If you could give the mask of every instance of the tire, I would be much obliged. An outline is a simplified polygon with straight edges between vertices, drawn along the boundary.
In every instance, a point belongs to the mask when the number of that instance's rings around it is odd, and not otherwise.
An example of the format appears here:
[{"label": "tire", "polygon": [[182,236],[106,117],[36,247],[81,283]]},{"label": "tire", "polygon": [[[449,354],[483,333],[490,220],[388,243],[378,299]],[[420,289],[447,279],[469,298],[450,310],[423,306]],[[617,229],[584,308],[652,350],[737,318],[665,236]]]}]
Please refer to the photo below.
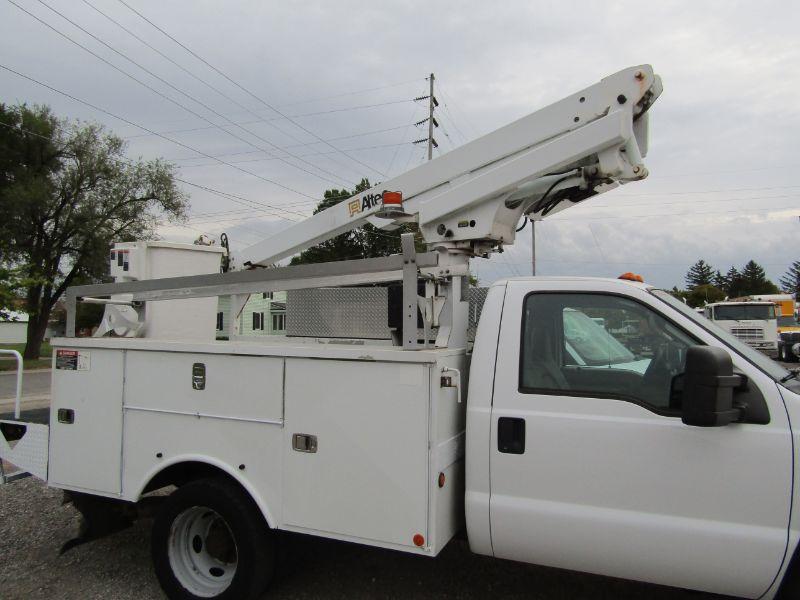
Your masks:
[{"label": "tire", "polygon": [[211,478],[191,482],[177,489],[164,503],[153,525],[151,550],[155,571],[163,591],[172,600],[195,600],[212,598],[222,600],[255,600],[261,596],[272,578],[275,559],[275,542],[262,514],[250,497],[238,486],[222,478]]},{"label": "tire", "polygon": [[794,354],[791,349],[793,345],[790,341],[782,344],[779,348],[779,361],[789,363],[793,363],[798,361],[798,358]]},{"label": "tire", "polygon": [[792,352],[791,348],[792,347],[787,345],[786,347],[785,345],[786,362],[793,363],[794,363],[798,362],[798,357]]}]

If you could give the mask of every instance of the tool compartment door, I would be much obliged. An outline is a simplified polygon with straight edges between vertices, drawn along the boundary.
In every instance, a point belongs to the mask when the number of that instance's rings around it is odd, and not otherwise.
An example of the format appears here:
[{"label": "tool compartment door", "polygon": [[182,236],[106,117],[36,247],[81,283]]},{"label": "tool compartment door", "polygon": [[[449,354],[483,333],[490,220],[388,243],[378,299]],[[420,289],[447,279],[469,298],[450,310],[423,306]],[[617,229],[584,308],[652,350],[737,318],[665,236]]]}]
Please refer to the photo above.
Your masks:
[{"label": "tool compartment door", "polygon": [[120,493],[122,417],[122,398],[124,353],[120,350],[89,348],[72,349],[56,348],[55,367],[53,371],[50,425],[50,444],[48,481],[51,485],[113,494]]},{"label": "tool compartment door", "polygon": [[[284,442],[284,521],[291,527],[386,543],[413,546],[414,535],[421,534],[428,540],[428,468],[429,370],[426,365],[332,360],[288,359],[286,365],[286,396]],[[296,433],[306,437],[296,440]]]}]

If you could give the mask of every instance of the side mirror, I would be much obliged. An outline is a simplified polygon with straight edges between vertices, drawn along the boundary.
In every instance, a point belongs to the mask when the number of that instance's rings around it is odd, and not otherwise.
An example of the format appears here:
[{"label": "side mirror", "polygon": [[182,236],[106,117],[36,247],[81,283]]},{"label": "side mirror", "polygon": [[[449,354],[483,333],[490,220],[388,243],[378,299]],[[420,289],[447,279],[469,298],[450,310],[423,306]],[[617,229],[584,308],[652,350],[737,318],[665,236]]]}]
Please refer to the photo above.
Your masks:
[{"label": "side mirror", "polygon": [[719,347],[695,345],[688,348],[686,358],[685,376],[683,382],[682,421],[688,425],[706,427],[723,426],[736,421],[742,417],[743,408],[733,404],[733,389],[742,385],[743,377],[734,374],[732,360],[728,352]]}]

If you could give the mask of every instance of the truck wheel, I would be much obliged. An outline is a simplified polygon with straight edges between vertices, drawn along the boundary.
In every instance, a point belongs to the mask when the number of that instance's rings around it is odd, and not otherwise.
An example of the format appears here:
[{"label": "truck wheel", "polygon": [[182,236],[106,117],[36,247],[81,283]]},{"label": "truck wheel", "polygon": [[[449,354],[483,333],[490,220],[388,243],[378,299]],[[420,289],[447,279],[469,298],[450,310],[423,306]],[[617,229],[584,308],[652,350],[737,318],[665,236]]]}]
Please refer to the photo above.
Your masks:
[{"label": "truck wheel", "polygon": [[784,350],[786,357],[786,362],[793,363],[798,362],[798,358],[792,350],[792,346],[786,345]]},{"label": "truck wheel", "polygon": [[260,511],[251,499],[237,486],[222,479],[204,479],[189,483],[179,488],[166,500],[154,523],[151,548],[155,571],[164,592],[172,600],[194,600],[202,598],[255,600],[264,592],[273,574],[275,554],[273,537]]}]

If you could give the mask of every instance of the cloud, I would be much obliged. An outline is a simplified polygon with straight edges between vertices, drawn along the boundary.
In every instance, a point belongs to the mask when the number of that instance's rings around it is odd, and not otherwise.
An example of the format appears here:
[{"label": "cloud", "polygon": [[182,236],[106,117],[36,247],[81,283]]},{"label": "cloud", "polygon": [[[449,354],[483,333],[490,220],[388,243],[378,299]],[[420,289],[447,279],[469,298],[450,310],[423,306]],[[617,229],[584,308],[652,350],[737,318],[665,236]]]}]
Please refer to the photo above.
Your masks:
[{"label": "cloud", "polygon": [[[651,112],[650,178],[590,201],[537,225],[540,273],[612,276],[635,267],[661,286],[679,285],[688,266],[702,256],[722,269],[756,258],[774,281],[797,256],[798,192],[795,182],[800,81],[795,75],[800,53],[795,34],[800,4],[783,2],[500,2],[244,2],[233,6],[211,2],[136,2],[135,7],[246,89],[239,88],[173,43],[115,0],[90,0],[101,10],[216,89],[209,88],[164,59],[85,4],[45,0],[76,22],[187,94],[178,94],[36,3],[26,9],[175,101],[169,102],[106,65],[8,4],[0,21],[0,62],[154,130],[196,129],[167,135],[210,155],[249,152],[223,160],[252,162],[211,166],[209,159],[179,160],[183,179],[245,198],[237,201],[189,187],[195,215],[261,206],[261,211],[198,221],[194,230],[169,226],[161,229],[161,237],[188,241],[201,230],[229,232],[239,248],[288,225],[273,215],[294,220],[310,212],[325,188],[350,186],[364,176],[383,181],[425,160],[423,149],[409,142],[426,134],[410,125],[425,112],[412,98],[425,94],[427,73],[436,72],[442,128],[437,133],[442,152],[509,122],[630,65],[649,61],[664,78],[665,92]],[[1,100],[49,103],[61,115],[100,121],[127,137],[142,131],[0,71]],[[530,238],[527,228],[503,256],[473,262],[482,280],[529,272]],[[129,138],[130,155],[184,159],[195,153],[155,136]],[[384,128],[390,131],[330,142],[345,153],[335,151],[308,131],[326,140]],[[268,159],[275,147],[292,146],[285,162]],[[267,103],[302,124],[302,128],[277,118]],[[230,123],[258,119],[262,121],[237,127]],[[205,117],[198,119],[175,102]]]}]

